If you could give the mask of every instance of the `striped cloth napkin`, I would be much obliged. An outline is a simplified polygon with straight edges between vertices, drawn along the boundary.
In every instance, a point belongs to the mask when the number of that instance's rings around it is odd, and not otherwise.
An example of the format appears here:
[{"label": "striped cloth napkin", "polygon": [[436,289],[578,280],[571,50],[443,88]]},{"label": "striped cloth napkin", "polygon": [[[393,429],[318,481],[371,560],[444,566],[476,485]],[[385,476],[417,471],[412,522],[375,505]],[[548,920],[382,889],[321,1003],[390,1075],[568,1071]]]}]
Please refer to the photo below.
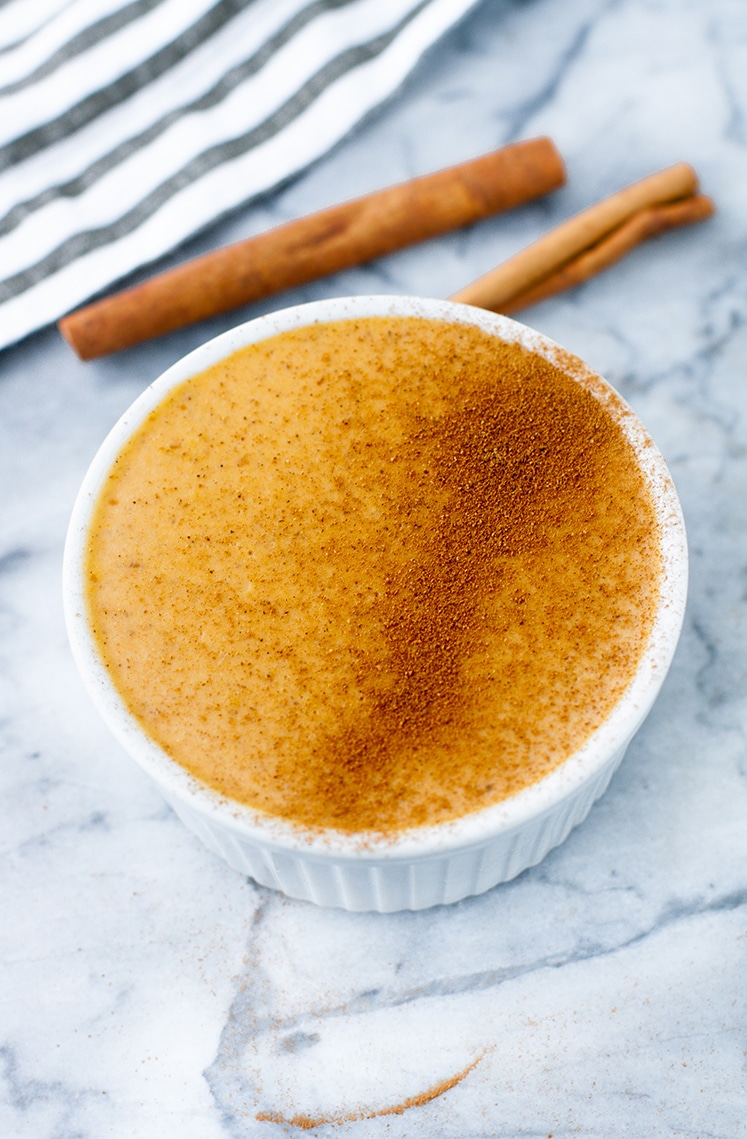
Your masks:
[{"label": "striped cloth napkin", "polygon": [[425,50],[475,4],[474,0],[75,0],[0,0],[0,349],[46,325],[137,268],[165,254],[221,216],[281,183],[320,157],[399,86]]}]

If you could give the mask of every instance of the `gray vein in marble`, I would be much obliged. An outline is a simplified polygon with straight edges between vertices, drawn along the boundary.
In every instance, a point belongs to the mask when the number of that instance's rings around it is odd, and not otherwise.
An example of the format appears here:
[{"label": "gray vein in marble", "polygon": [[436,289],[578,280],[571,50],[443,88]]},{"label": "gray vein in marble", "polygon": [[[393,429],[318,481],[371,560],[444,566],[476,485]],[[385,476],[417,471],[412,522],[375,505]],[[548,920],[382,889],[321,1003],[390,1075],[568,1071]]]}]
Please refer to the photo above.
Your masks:
[{"label": "gray vein in marble", "polygon": [[724,137],[742,147],[747,144],[747,131],[745,127],[746,121],[743,108],[740,103],[738,89],[728,73],[730,56],[726,49],[719,22],[713,19],[706,22],[705,32],[706,40],[718,57],[721,83],[729,110],[729,118],[724,131]]},{"label": "gray vein in marble", "polygon": [[[605,945],[600,942],[581,939],[573,952],[554,954],[517,965],[435,980],[409,989],[388,992],[380,989],[363,992],[340,1006],[313,1012],[313,1020],[321,1021],[340,1016],[355,1016],[365,1014],[374,1009],[391,1008],[434,997],[452,996],[460,993],[490,990],[520,977],[547,969],[556,970],[621,952],[644,941],[670,925],[708,914],[733,911],[747,905],[747,889],[709,900],[674,901],[668,904],[651,926],[615,944]],[[254,1032],[263,1031],[270,1023],[275,1028],[289,1029],[305,1022],[309,1014],[284,1018],[273,1017],[253,1021]]]},{"label": "gray vein in marble", "polygon": [[[49,827],[35,834],[12,846],[0,848],[0,858],[13,856],[21,858],[43,847],[51,847],[59,838],[75,834],[83,835],[92,831],[111,831],[111,824],[105,812],[96,809],[89,816],[77,819],[72,822],[61,823],[55,826]],[[40,794],[47,794],[51,783],[47,782],[38,785]]]},{"label": "gray vein in marble", "polygon": [[263,974],[260,960],[261,950],[257,936],[260,932],[273,901],[272,892],[262,889],[263,898],[254,914],[249,932],[248,949],[244,972],[230,1007],[221,1035],[215,1060],[203,1074],[219,1110],[222,1123],[233,1135],[242,1136],[245,1132],[244,1119],[254,1111],[251,1087],[247,1087],[241,1073],[240,1056],[246,1046],[247,1038],[255,1035],[257,1024],[254,1008],[263,987],[270,983]]},{"label": "gray vein in marble", "polygon": [[3,575],[14,572],[23,566],[34,554],[33,550],[23,547],[15,547],[0,555],[0,575]]},{"label": "gray vein in marble", "polygon": [[47,1124],[51,1115],[55,1115],[54,1123],[48,1133],[52,1139],[81,1139],[81,1134],[74,1121],[82,1099],[101,1096],[103,1092],[58,1080],[44,1080],[24,1075],[14,1048],[7,1044],[0,1044],[0,1081],[7,1089],[7,1100],[25,1121],[28,1127],[37,1126],[40,1115]]},{"label": "gray vein in marble", "polygon": [[[694,617],[690,621],[690,625],[706,654],[706,661],[697,671],[695,681],[697,690],[704,696],[709,713],[719,707],[725,702],[726,696],[724,689],[720,686],[718,673],[719,657],[718,649],[714,639],[710,634],[708,630],[698,618]],[[701,713],[701,717],[706,721],[708,717]]]},{"label": "gray vein in marble", "polygon": [[534,92],[522,103],[513,110],[508,118],[507,129],[507,141],[513,141],[525,136],[535,118],[554,102],[562,85],[566,81],[569,71],[580,58],[598,21],[611,9],[618,6],[618,0],[612,0],[602,9],[598,9],[593,16],[583,21],[573,33],[567,45],[563,48],[551,71],[544,79],[542,86]]}]

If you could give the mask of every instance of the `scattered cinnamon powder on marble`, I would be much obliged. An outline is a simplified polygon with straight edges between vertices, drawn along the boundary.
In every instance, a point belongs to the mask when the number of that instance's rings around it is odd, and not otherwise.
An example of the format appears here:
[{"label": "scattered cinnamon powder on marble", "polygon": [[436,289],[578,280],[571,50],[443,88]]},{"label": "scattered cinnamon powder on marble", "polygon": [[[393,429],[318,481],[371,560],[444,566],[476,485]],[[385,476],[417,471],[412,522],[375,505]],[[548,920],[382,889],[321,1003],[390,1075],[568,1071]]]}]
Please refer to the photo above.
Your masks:
[{"label": "scattered cinnamon powder on marble", "polygon": [[559,765],[600,724],[629,683],[652,627],[660,574],[658,534],[649,492],[617,417],[578,376],[573,357],[559,366],[471,327],[410,318],[370,318],[299,329],[241,351],[171,394],[127,446],[100,501],[89,554],[90,608],[101,650],[127,702],[153,737],[196,775],[231,797],[307,825],[390,832],[459,816],[505,798]]},{"label": "scattered cinnamon powder on marble", "polygon": [[362,1110],[355,1112],[338,1115],[318,1116],[313,1117],[301,1114],[288,1117],[276,1112],[259,1112],[254,1116],[258,1121],[278,1123],[298,1127],[307,1131],[327,1124],[340,1125],[344,1123],[376,1118],[388,1115],[400,1115],[412,1108],[422,1106],[441,1096],[461,1082],[475,1068],[482,1058],[482,1055],[456,1075],[439,1082],[423,1092],[410,1097],[398,1104],[371,1111]]}]

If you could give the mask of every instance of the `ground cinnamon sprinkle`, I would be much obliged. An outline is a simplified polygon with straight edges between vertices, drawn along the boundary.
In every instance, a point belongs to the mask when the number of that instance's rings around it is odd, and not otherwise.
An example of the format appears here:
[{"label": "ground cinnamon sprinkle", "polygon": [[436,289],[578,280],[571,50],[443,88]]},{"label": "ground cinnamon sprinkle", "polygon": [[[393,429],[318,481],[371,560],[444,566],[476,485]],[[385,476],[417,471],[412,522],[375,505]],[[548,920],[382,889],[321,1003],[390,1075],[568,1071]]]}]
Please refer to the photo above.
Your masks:
[{"label": "ground cinnamon sprinkle", "polygon": [[385,832],[459,816],[510,795],[561,763],[598,726],[628,684],[650,631],[660,581],[658,535],[649,493],[618,421],[574,375],[571,359],[561,367],[473,328],[410,318],[372,318],[304,328],[244,350],[179,388],[151,417],[126,448],[99,502],[89,553],[89,608],[104,657],[129,705],[155,739],[190,770],[231,797],[309,825]]},{"label": "ground cinnamon sprinkle", "polygon": [[327,1124],[340,1124],[390,1115],[400,1115],[414,1107],[422,1106],[446,1093],[462,1081],[476,1066],[482,1057],[480,1056],[456,1075],[439,1082],[423,1092],[408,1098],[400,1103],[371,1111],[364,1110],[340,1115],[318,1116],[297,1115],[286,1117],[276,1112],[259,1112],[254,1117],[259,1121],[273,1122],[297,1127],[308,1130]]}]

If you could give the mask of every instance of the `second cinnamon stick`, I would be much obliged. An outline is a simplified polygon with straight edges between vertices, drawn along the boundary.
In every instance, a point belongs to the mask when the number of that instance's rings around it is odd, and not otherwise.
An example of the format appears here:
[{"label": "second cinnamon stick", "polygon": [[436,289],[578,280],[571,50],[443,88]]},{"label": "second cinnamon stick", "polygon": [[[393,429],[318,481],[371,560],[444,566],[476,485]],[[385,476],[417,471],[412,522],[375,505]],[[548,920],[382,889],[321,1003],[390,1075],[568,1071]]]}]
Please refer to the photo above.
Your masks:
[{"label": "second cinnamon stick", "polygon": [[678,163],[630,185],[569,219],[491,271],[453,295],[451,300],[499,311],[516,297],[524,294],[622,225],[641,210],[694,195],[697,190],[697,177],[692,167],[686,163]]},{"label": "second cinnamon stick", "polygon": [[89,359],[121,349],[316,278],[364,262],[535,199],[562,185],[566,177],[562,160],[550,139],[540,138],[508,146],[481,158],[403,183],[289,223],[251,239],[208,254],[69,315],[59,322],[60,330],[81,358]]},{"label": "second cinnamon stick", "polygon": [[713,200],[702,194],[696,194],[673,202],[649,207],[634,215],[610,234],[528,290],[501,304],[500,311],[506,315],[511,315],[570,288],[576,287],[615,264],[640,243],[670,229],[703,221],[714,214]]}]

